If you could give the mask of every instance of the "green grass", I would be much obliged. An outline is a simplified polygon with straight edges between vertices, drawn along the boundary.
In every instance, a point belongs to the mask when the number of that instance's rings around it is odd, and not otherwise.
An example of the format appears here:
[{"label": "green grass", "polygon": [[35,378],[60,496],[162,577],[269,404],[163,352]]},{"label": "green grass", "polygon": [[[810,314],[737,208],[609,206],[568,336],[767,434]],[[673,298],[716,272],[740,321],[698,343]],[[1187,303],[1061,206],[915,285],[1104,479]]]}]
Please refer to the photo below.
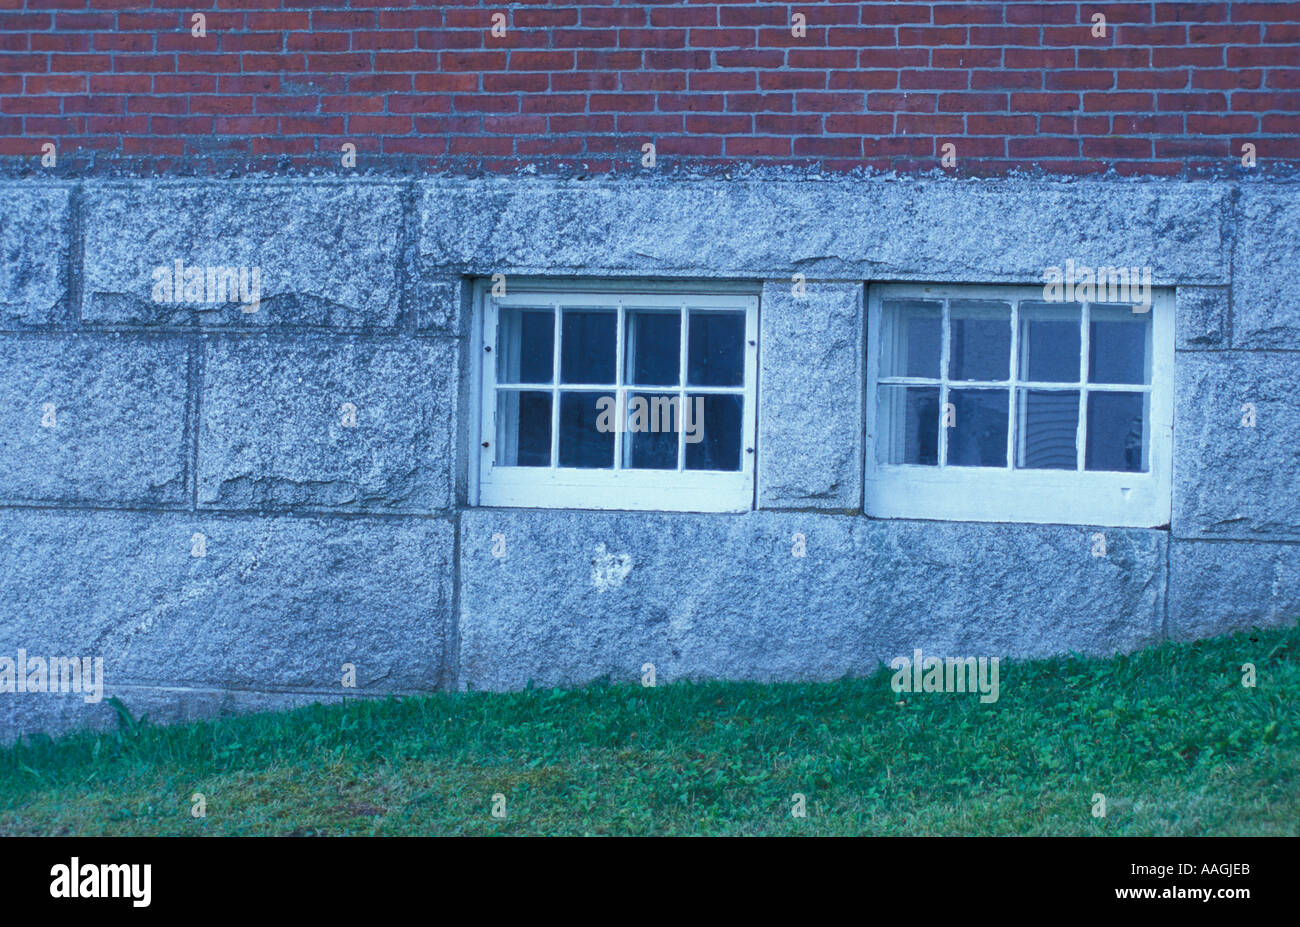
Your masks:
[{"label": "green grass", "polygon": [[[674,684],[654,688],[606,685],[502,694],[473,693],[350,703],[167,727],[127,722],[119,732],[35,740],[0,751],[0,834],[1245,834],[1300,835],[1300,626],[1160,647],[1112,659],[1063,658],[1002,664],[1000,700],[988,706],[965,694],[894,695],[889,674],[823,684]],[[505,820],[490,816],[492,794],[508,796]],[[807,817],[791,817],[791,794],[806,795]],[[1258,687],[1243,688],[1241,665],[1256,664]],[[207,817],[191,817],[191,795],[206,796]],[[1107,816],[1092,816],[1092,797],[1104,793]]]}]

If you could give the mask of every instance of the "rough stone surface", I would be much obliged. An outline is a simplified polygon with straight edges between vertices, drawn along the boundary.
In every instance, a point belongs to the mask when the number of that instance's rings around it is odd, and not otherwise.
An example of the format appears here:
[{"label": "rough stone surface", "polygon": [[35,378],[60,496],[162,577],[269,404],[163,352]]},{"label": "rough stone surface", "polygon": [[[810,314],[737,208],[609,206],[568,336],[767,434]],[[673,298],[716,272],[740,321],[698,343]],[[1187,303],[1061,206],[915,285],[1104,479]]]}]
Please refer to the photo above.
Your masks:
[{"label": "rough stone surface", "polygon": [[422,274],[416,281],[417,296],[415,309],[418,329],[423,332],[431,332],[452,335],[461,334],[463,309],[467,301],[470,289],[460,277],[440,277]]},{"label": "rough stone surface", "polygon": [[[87,183],[83,206],[84,252],[83,318],[88,322],[111,324],[185,324],[197,318],[205,325],[250,328],[305,326],[352,330],[391,329],[399,325],[402,207],[399,186],[361,182],[331,183],[172,183]],[[261,304],[257,312],[244,312],[237,303],[176,304],[153,301],[155,267],[172,267],[177,258],[187,265],[261,268]]]},{"label": "rough stone surface", "polygon": [[1296,272],[1300,259],[1300,187],[1275,185],[1259,188],[1248,185],[1243,187],[1237,209],[1235,243],[1233,250],[1233,346],[1242,348],[1300,349],[1300,276]]},{"label": "rough stone surface", "polygon": [[[360,697],[447,687],[500,688],[636,677],[653,661],[661,678],[813,679],[863,672],[912,649],[958,656],[1123,652],[1169,635],[1195,637],[1294,617],[1300,585],[1300,284],[1295,283],[1300,187],[1272,182],[980,179],[694,179],[654,174],[636,178],[446,177],[412,180],[19,181],[0,186],[0,492],[0,654],[104,655],[109,693],[162,721],[340,697],[342,663],[356,663]],[[848,514],[862,504],[863,282],[1040,283],[1046,266],[1075,264],[1151,266],[1155,285],[1178,287],[1173,519],[1171,531],[1106,529],[1108,556],[1092,558],[1094,527],[875,520]],[[468,296],[472,276],[762,281],[756,513],[736,515],[465,509],[473,394]],[[155,304],[153,269],[180,259],[188,266],[259,266],[262,306]],[[110,710],[67,696],[0,698],[0,740],[16,732],[115,723]],[[809,278],[807,301],[789,294],[792,273]],[[1244,402],[1254,403],[1256,427],[1241,427]],[[45,402],[54,404],[55,428],[40,427]],[[504,558],[490,555],[496,533],[507,537]],[[190,556],[195,533],[204,535],[205,557]],[[791,556],[799,533],[808,556]]]},{"label": "rough stone surface", "polygon": [[[505,510],[471,510],[462,515],[459,685],[483,690],[580,683],[603,676],[631,680],[650,661],[660,678],[821,679],[872,672],[878,663],[917,649],[943,656],[1031,656],[1072,651],[1103,653],[1135,649],[1160,637],[1165,584],[1166,535],[1160,531],[1107,529],[1108,556],[1092,557],[1091,530],[1080,527],[877,521],[854,516],[762,512],[733,516]],[[794,533],[805,535],[806,558],[792,556]],[[505,557],[492,556],[493,534],[506,536]]]},{"label": "rough stone surface", "polygon": [[[453,458],[458,358],[455,341],[426,339],[363,341],[344,339],[284,339],[255,336],[218,338],[206,344],[200,415],[197,494],[201,506],[238,509],[297,506],[318,509],[434,511],[452,506],[455,465]],[[347,426],[349,404],[355,408],[355,426]]]},{"label": "rough stone surface", "polygon": [[1230,319],[1229,306],[1229,289],[1223,288],[1179,286],[1176,293],[1175,328],[1175,344],[1177,350],[1228,348]]},{"label": "rough stone surface", "polygon": [[108,702],[109,697],[117,697],[134,718],[154,723],[182,723],[215,717],[256,712],[284,711],[314,703],[332,703],[355,698],[374,698],[379,696],[340,695],[336,692],[254,692],[232,689],[212,689],[118,685],[106,682],[102,702],[86,703],[83,696],[77,693],[6,696],[0,702],[0,743],[10,742],[20,736],[41,733],[56,735],[83,729],[112,730],[120,725],[117,715]]},{"label": "rough stone surface", "polygon": [[910,180],[834,181],[588,181],[514,177],[470,180],[443,178],[419,181],[417,244],[424,273],[442,267],[484,274],[496,272],[565,275],[595,273],[717,277],[744,276],[770,278],[798,271],[813,277],[864,280],[896,279],[1042,283],[1044,269],[1072,258],[1080,265],[1152,266],[1155,285],[1227,283],[1227,249],[1222,232],[1228,197],[1225,186],[1201,183]]},{"label": "rough stone surface", "polygon": [[863,392],[865,353],[862,285],[808,281],[805,296],[795,297],[789,280],[765,284],[761,295],[760,370],[759,377],[758,502],[760,508],[811,508],[858,509],[861,505],[864,431]]},{"label": "rough stone surface", "polygon": [[0,184],[0,325],[14,328],[54,324],[65,321],[69,315],[68,272],[70,241],[70,188],[60,185],[17,183]]},{"label": "rough stone surface", "polygon": [[1171,637],[1185,640],[1221,634],[1232,630],[1292,624],[1300,617],[1300,545],[1244,542],[1194,542],[1174,540],[1171,547],[1169,633]]},{"label": "rough stone surface", "polygon": [[51,502],[114,505],[188,502],[186,456],[187,347],[181,339],[110,336],[55,336],[17,334],[0,337],[0,497],[9,502]]},{"label": "rough stone surface", "polygon": [[[1300,414],[1295,395],[1300,378],[1300,354],[1272,352],[1189,352],[1179,355],[1175,367],[1173,531],[1178,538],[1252,538],[1268,540],[1300,540]],[[1245,427],[1243,405],[1254,405],[1255,427]]]},{"label": "rough stone surface", "polygon": [[103,656],[105,679],[112,684],[191,686],[265,691],[296,689],[342,693],[343,663],[355,664],[358,692],[432,690],[439,685],[446,617],[451,605],[453,530],[448,519],[236,518],[199,513],[72,512],[12,510],[0,526],[0,610],[0,655],[14,657],[20,647],[30,655]]}]

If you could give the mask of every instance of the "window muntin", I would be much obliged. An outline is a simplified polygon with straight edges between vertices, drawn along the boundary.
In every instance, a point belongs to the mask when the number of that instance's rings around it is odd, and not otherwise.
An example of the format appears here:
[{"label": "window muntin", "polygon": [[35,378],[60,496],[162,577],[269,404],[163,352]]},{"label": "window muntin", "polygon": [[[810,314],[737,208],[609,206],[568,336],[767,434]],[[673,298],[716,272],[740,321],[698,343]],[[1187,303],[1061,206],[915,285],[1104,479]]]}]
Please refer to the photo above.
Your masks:
[{"label": "window muntin", "polygon": [[484,358],[496,352],[495,362],[483,362],[478,500],[482,504],[716,511],[740,511],[752,507],[754,459],[757,296],[737,294],[520,291],[503,298],[482,297]]},{"label": "window muntin", "polygon": [[870,300],[867,512],[879,515],[1110,524],[1165,524],[1169,515],[1172,334],[1172,301],[1162,292],[1149,311],[1134,312],[1132,306],[1093,302],[1047,303],[1040,287],[874,286]]}]

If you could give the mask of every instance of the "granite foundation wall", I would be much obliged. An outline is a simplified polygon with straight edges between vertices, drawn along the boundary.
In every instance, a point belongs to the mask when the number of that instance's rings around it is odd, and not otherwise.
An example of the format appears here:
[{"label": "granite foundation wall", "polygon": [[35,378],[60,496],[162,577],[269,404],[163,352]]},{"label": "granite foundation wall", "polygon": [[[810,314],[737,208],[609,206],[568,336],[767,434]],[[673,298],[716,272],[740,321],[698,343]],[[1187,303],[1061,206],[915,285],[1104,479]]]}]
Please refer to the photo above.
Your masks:
[{"label": "granite foundation wall", "polygon": [[[1300,594],[1300,185],[1279,181],[562,179],[518,176],[480,179],[5,182],[0,196],[0,655],[102,657],[104,700],[29,692],[0,694],[0,737],[113,723],[110,695],[138,714],[169,720],[351,697],[638,678],[646,662],[665,678],[818,679],[871,672],[878,662],[912,650],[1013,656],[1112,652],[1297,618]],[[876,520],[863,515],[865,287],[885,280],[1041,284],[1043,268],[1071,259],[1091,265],[1151,266],[1155,285],[1177,289],[1173,519],[1164,529],[1106,529],[1107,555],[1094,556],[1091,526]],[[755,510],[739,515],[474,508],[469,495],[471,280],[499,273],[511,277],[751,282],[761,288]],[[182,266],[258,269],[257,301],[160,300],[159,270]],[[807,278],[807,298],[791,296],[792,275]]]}]

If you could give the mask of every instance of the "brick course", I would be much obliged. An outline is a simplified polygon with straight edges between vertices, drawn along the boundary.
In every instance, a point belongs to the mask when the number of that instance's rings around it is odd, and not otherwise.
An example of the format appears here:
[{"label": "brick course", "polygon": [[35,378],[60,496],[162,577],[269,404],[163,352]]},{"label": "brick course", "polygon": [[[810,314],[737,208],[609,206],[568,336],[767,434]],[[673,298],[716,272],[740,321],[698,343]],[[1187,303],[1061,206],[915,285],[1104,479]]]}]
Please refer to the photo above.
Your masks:
[{"label": "brick course", "polygon": [[[0,13],[0,171],[37,171],[43,143],[56,143],[61,172],[155,171],[204,174],[246,169],[341,170],[340,146],[355,143],[358,169],[508,173],[530,164],[547,171],[638,172],[644,143],[655,143],[660,168],[731,169],[738,164],[814,166],[823,170],[933,170],[947,141],[956,145],[957,173],[996,174],[1010,170],[1161,175],[1239,172],[1242,144],[1255,144],[1259,172],[1293,172],[1300,154],[1300,3],[1178,2],[1083,3],[855,2],[773,3],[467,2],[417,6],[398,0],[221,0],[206,10],[165,0],[133,5],[113,0],[11,0]],[[191,36],[191,16],[206,15],[206,36]],[[1093,36],[1093,14],[1106,16],[1106,36]],[[794,14],[806,16],[806,35],[792,35]],[[505,36],[491,34],[496,14],[504,16]]]}]

